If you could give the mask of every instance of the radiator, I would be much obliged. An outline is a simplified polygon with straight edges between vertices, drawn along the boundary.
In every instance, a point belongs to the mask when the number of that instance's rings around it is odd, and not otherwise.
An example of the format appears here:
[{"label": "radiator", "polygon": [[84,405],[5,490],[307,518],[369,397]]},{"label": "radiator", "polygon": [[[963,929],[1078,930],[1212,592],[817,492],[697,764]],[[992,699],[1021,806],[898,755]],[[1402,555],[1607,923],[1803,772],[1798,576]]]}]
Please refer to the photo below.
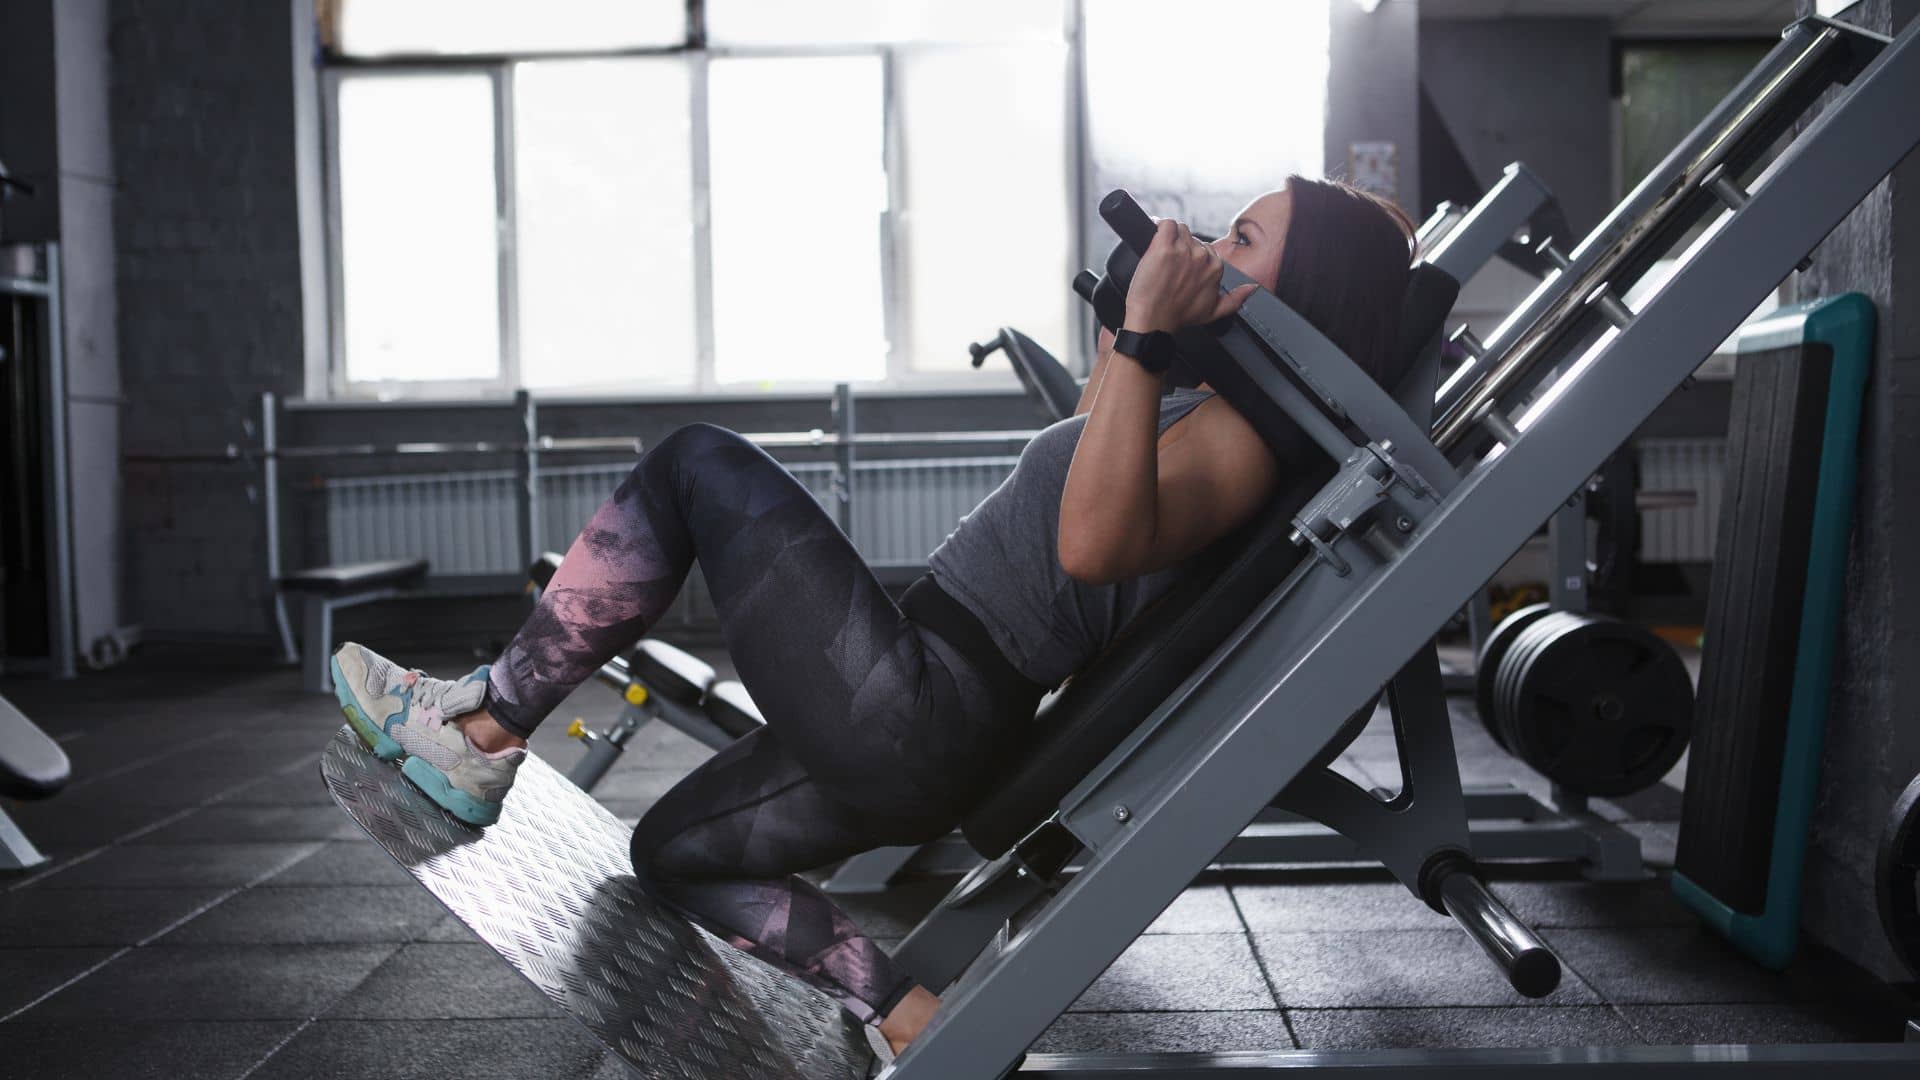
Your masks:
[{"label": "radiator", "polygon": [[[323,484],[329,564],[396,558],[426,557],[435,575],[519,575],[525,570],[519,539],[513,470],[330,479]],[[1016,456],[857,462],[854,470],[851,537],[864,558],[875,566],[919,566],[965,514],[1004,480],[1017,460]],[[630,464],[544,468],[537,472],[542,550],[563,551],[631,468]],[[806,463],[788,467],[813,495],[832,512],[832,464]],[[679,617],[698,620],[711,616],[711,605],[700,582],[690,582]]]},{"label": "radiator", "polygon": [[1720,516],[1723,476],[1726,468],[1727,440],[1722,437],[1640,439],[1634,445],[1642,491],[1690,491],[1696,493],[1693,506],[1642,511],[1641,515],[1640,560],[1652,563],[1709,563],[1715,556],[1715,538]]}]

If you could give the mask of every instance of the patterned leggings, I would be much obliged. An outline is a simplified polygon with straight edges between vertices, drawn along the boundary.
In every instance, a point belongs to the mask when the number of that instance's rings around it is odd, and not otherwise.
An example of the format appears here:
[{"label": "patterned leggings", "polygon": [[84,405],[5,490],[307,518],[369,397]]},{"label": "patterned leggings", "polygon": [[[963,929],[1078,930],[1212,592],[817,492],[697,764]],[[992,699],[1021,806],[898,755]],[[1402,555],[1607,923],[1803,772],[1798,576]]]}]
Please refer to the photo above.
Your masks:
[{"label": "patterned leggings", "polygon": [[784,468],[741,436],[709,424],[681,428],[649,450],[576,539],[535,610],[491,670],[487,706],[498,723],[523,737],[607,660],[637,641],[671,604],[696,556],[713,596],[735,668],[768,722],[686,776],[641,818],[633,838],[634,870],[650,893],[723,939],[823,989],[863,1022],[879,1023],[913,984],[818,888],[794,875],[874,847],[927,842],[948,832],[981,789],[1002,736],[1031,717],[1036,700],[982,675],[948,643],[904,616],[824,509]]}]

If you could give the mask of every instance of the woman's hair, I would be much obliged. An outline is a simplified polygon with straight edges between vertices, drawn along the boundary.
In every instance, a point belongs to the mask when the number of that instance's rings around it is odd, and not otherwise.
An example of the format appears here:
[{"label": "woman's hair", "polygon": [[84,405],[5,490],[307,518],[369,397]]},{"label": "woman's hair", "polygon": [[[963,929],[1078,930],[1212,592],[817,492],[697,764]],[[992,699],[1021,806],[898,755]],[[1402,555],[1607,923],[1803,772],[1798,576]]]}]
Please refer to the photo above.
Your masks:
[{"label": "woman's hair", "polygon": [[1291,194],[1291,214],[1274,294],[1327,336],[1377,382],[1386,383],[1398,337],[1401,309],[1409,275],[1414,227],[1404,212],[1388,200],[1338,181],[1310,179],[1295,175],[1287,179],[1286,190]]}]

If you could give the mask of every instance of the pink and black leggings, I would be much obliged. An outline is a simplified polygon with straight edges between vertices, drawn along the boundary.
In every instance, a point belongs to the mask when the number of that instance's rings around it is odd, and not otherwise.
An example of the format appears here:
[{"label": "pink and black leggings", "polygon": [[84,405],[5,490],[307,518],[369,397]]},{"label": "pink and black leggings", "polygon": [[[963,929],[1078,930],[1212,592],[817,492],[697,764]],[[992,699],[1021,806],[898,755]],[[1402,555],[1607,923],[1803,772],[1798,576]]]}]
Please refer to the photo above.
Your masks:
[{"label": "pink and black leggings", "polygon": [[877,1024],[913,985],[830,899],[797,874],[879,846],[923,843],[946,834],[975,800],[1014,734],[1027,725],[1043,690],[1017,674],[966,612],[924,579],[896,606],[829,515],[791,474],[752,443],[723,428],[701,424],[681,428],[649,450],[574,542],[532,614],[491,669],[487,707],[501,725],[525,738],[572,690],[644,635],[668,608],[697,558],[714,599],[734,666],[767,722],[687,775],[639,820],[632,846],[635,872],[654,896],[717,935],[821,988],[863,1021]]}]

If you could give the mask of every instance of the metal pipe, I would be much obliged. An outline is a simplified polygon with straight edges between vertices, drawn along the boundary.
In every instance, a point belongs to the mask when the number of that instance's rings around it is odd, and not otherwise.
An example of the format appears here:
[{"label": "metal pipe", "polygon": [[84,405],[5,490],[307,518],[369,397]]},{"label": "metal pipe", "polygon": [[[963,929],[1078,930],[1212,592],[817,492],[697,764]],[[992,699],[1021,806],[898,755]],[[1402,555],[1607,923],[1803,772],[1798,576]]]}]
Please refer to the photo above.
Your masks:
[{"label": "metal pipe", "polygon": [[[122,459],[128,464],[219,464],[255,461],[266,456],[286,460],[300,459],[418,457],[525,453],[528,442],[468,442],[418,442],[387,444],[321,444],[275,448],[228,446],[216,450],[125,454]],[[763,448],[836,448],[844,444],[867,447],[958,446],[982,446],[1024,444],[1040,433],[1036,430],[863,433],[849,439],[818,428],[811,431],[743,433],[743,437]],[[540,453],[641,453],[645,448],[643,441],[634,437],[541,437],[532,444]]]},{"label": "metal pipe", "polygon": [[1560,984],[1561,964],[1545,944],[1475,877],[1469,866],[1462,864],[1439,878],[1438,890],[1441,905],[1495,961],[1516,991],[1530,998],[1546,997]]},{"label": "metal pipe", "polygon": [[1842,31],[1816,20],[1803,20],[1787,30],[1784,40],[1754,72],[1759,88],[1740,106],[1721,110],[1706,122],[1605,222],[1575,251],[1570,268],[1537,291],[1518,318],[1526,327],[1510,345],[1494,344],[1488,355],[1499,355],[1468,392],[1457,393],[1435,427],[1437,444],[1444,452],[1456,448],[1473,429],[1475,414],[1513,389],[1538,365],[1585,314],[1585,300],[1602,286],[1622,284],[1613,280],[1650,241],[1672,233],[1683,209],[1702,191],[1701,182],[1742,151],[1764,149],[1750,145],[1766,128],[1776,109],[1802,88],[1842,40]]}]

